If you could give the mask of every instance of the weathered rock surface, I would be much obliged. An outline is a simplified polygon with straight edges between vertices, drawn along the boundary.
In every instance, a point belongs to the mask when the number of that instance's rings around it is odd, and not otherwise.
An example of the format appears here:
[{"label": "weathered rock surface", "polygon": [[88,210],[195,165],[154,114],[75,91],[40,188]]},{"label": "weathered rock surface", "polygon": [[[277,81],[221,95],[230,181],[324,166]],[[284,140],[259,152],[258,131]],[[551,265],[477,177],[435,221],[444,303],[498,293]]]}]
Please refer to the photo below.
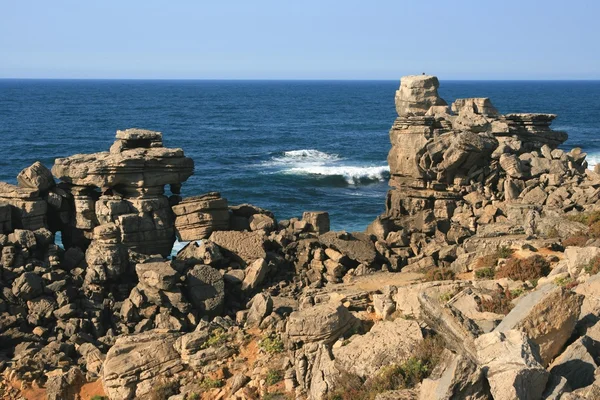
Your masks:
[{"label": "weathered rock surface", "polygon": [[173,206],[173,211],[175,215],[175,228],[179,240],[186,241],[198,240],[208,238],[213,231],[222,230],[227,230],[229,227],[229,213],[227,200],[223,198],[216,192],[212,192],[201,196],[197,196],[183,199],[179,204]]},{"label": "weathered rock surface", "polygon": [[538,357],[525,334],[515,330],[508,330],[503,332],[494,332],[483,335],[475,340],[478,360],[484,371],[490,386],[490,391],[494,400],[532,399],[540,399],[548,381],[549,374],[542,366]]},{"label": "weathered rock surface", "polygon": [[353,373],[365,378],[375,375],[382,367],[395,364],[399,365],[411,356],[415,347],[424,339],[418,322],[399,318],[393,321],[386,321],[375,324],[369,332],[360,336],[355,336],[344,346],[334,349],[333,353],[336,363],[340,369]]},{"label": "weathered rock surface", "polygon": [[171,333],[148,332],[140,334],[122,337],[118,339],[108,352],[103,367],[103,386],[110,399],[124,399],[142,398],[148,394],[162,377],[176,373],[183,369],[182,362],[180,355],[174,348],[175,341],[179,335]]},{"label": "weathered rock surface", "polygon": [[560,351],[571,335],[579,317],[579,313],[584,297],[562,287],[556,287],[551,284],[540,288],[521,299],[513,309],[502,321],[495,330],[495,332],[506,332],[514,329],[521,330],[538,346],[542,364],[546,367]]},{"label": "weathered rock surface", "polygon": [[291,313],[287,321],[286,332],[292,342],[300,342],[304,343],[317,342],[331,343],[353,327],[356,321],[352,315],[343,305],[330,302],[331,303],[320,304],[304,310]]}]

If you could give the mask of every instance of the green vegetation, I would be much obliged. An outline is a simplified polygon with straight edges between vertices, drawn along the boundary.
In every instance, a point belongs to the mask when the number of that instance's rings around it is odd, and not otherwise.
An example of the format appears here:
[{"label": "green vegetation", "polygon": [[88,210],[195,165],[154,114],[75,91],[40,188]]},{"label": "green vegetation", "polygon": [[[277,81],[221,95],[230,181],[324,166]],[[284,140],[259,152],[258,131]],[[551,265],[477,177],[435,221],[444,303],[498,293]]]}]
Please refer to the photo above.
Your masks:
[{"label": "green vegetation", "polygon": [[571,236],[562,241],[562,245],[566,247],[569,246],[585,246],[586,242],[591,238],[600,238],[600,211],[594,211],[592,212],[580,213],[567,216],[567,219],[572,221],[581,223],[588,226],[588,234],[581,232]]},{"label": "green vegetation", "polygon": [[91,397],[90,400],[108,400],[108,397],[99,395],[95,395]]},{"label": "green vegetation", "polygon": [[219,328],[212,331],[209,336],[207,340],[202,344],[201,349],[206,349],[206,348],[219,346],[225,343],[229,340],[229,336],[223,329]]},{"label": "green vegetation", "polygon": [[447,302],[455,296],[454,292],[447,292],[442,294],[441,294],[439,299],[441,303],[442,302],[445,303]]},{"label": "green vegetation", "polygon": [[154,400],[167,400],[171,396],[178,394],[178,383],[174,381],[163,381],[157,383],[149,394],[147,399]]},{"label": "green vegetation", "polygon": [[489,298],[487,297],[481,299],[481,303],[479,305],[479,310],[482,312],[489,312],[506,315],[511,311],[514,306],[511,301],[514,299],[512,292],[505,290],[499,290],[491,295]]},{"label": "green vegetation", "polygon": [[273,385],[279,382],[283,379],[283,376],[282,371],[275,369],[269,369],[267,373],[267,375],[265,379],[266,384],[269,386]]},{"label": "green vegetation", "polygon": [[200,394],[193,392],[188,394],[187,394],[185,399],[188,400],[200,400]]},{"label": "green vegetation", "polygon": [[556,285],[566,287],[567,289],[571,289],[578,285],[578,284],[579,283],[569,276],[565,277],[560,277],[555,279],[554,282]]},{"label": "green vegetation", "polygon": [[527,281],[530,280],[536,280],[542,277],[547,276],[550,271],[550,263],[543,257],[539,255],[534,255],[525,259],[511,258],[507,261],[505,265],[496,272],[496,278],[509,278],[513,280]]},{"label": "green vegetation", "polygon": [[520,296],[525,292],[524,289],[520,288],[516,289],[515,289],[511,291],[510,290],[511,296],[514,299]]},{"label": "green vegetation", "polygon": [[293,398],[288,395],[280,391],[275,391],[277,392],[268,392],[264,394],[261,398],[261,400],[290,400]]},{"label": "green vegetation", "polygon": [[326,398],[329,400],[373,400],[377,394],[389,390],[394,390],[414,387],[431,373],[436,364],[439,362],[439,358],[444,348],[444,343],[439,337],[435,336],[428,337],[416,347],[411,357],[401,364],[388,366],[381,368],[378,374],[363,381],[359,376],[348,372],[342,372],[341,376],[336,380],[335,391]]},{"label": "green vegetation", "polygon": [[594,275],[600,272],[600,257],[595,257],[595,258],[590,261],[590,262],[583,266],[583,270],[587,273],[591,275]]},{"label": "green vegetation", "polygon": [[496,254],[498,258],[510,258],[514,252],[514,250],[507,246],[499,246],[496,251]]},{"label": "green vegetation", "polygon": [[222,379],[213,379],[209,377],[205,377],[200,385],[201,389],[211,389],[223,387],[224,383]]},{"label": "green vegetation", "polygon": [[485,268],[481,268],[474,271],[475,273],[475,277],[478,279],[493,279],[495,275],[495,270],[491,267],[483,267]]},{"label": "green vegetation", "polygon": [[438,281],[448,280],[452,280],[456,279],[454,271],[447,268],[432,268],[427,270],[423,279],[425,282]]},{"label": "green vegetation", "polygon": [[274,354],[283,352],[284,348],[283,343],[280,337],[275,334],[271,334],[264,337],[260,342],[260,348],[266,352],[270,354]]}]

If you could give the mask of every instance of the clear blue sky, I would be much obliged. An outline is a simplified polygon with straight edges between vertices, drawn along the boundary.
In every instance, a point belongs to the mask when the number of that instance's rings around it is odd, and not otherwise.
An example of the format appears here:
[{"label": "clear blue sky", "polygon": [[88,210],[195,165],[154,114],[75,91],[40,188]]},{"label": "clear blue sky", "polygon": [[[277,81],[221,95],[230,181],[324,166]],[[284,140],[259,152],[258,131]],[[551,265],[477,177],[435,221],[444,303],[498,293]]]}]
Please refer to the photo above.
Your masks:
[{"label": "clear blue sky", "polygon": [[406,0],[271,0],[172,0],[168,1],[146,0],[0,0],[0,78],[162,78],[233,79],[397,79],[403,75],[424,72],[437,75],[442,79],[600,79],[600,0],[440,1]]}]

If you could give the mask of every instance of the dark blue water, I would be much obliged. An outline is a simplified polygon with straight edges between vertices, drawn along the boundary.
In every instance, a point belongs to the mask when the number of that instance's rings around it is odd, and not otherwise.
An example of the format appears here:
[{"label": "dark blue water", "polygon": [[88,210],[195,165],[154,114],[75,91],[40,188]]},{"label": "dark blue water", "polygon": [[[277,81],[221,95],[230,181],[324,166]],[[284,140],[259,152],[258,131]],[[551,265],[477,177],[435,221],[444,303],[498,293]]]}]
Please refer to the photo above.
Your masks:
[{"label": "dark blue water", "polygon": [[[116,130],[131,127],[142,127],[163,132],[165,145],[182,148],[196,163],[195,175],[184,185],[183,194],[187,196],[218,190],[234,204],[249,202],[274,211],[278,218],[300,216],[303,210],[326,210],[330,212],[334,229],[361,230],[384,209],[384,198],[387,187],[386,157],[390,147],[388,132],[395,117],[394,96],[399,81],[78,81],[0,80],[0,135],[4,142],[0,149],[0,180],[12,182],[22,168],[38,160],[51,167],[55,157],[108,150]],[[571,134],[565,147],[579,146],[591,153],[600,153],[600,82],[441,81],[440,93],[449,103],[457,97],[489,97],[501,112],[547,112],[559,114],[554,126]]]}]

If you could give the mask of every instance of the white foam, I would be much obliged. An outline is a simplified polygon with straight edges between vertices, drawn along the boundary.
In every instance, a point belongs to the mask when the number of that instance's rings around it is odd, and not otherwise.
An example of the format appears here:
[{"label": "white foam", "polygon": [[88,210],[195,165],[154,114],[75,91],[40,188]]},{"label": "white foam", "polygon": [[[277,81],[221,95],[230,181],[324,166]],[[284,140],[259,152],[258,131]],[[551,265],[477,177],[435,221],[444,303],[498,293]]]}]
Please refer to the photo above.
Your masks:
[{"label": "white foam", "polygon": [[600,163],[600,153],[588,153],[586,157],[586,161],[588,162],[588,169],[594,169],[595,165]]},{"label": "white foam", "polygon": [[274,156],[271,161],[266,164],[279,165],[302,164],[321,165],[328,162],[334,162],[340,160],[339,155],[326,153],[315,149],[301,149],[299,150],[285,151],[282,156]]},{"label": "white foam", "polygon": [[290,174],[326,176],[338,176],[342,177],[350,184],[357,184],[366,181],[383,181],[389,178],[389,166],[369,166],[365,167],[357,166],[342,166],[314,166],[298,167],[289,169],[283,172]]}]

